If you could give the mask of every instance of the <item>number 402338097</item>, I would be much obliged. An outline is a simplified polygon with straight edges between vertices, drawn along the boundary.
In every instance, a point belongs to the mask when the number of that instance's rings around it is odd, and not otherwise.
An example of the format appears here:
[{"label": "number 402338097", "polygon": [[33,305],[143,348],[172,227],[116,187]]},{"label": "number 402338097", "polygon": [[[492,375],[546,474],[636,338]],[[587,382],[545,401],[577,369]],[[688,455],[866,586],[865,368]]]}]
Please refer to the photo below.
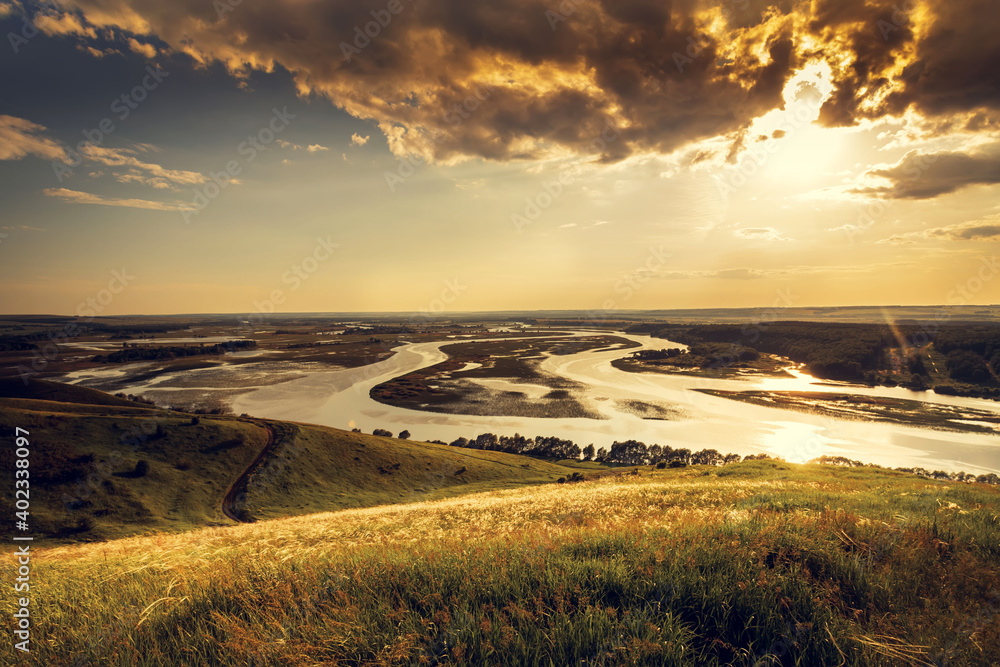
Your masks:
[{"label": "number 402338097", "polygon": [[18,427],[15,430],[16,441],[15,482],[16,512],[15,516],[22,522],[26,522],[29,514],[28,510],[30,506],[29,501],[29,442],[27,436],[31,434],[25,429]]}]

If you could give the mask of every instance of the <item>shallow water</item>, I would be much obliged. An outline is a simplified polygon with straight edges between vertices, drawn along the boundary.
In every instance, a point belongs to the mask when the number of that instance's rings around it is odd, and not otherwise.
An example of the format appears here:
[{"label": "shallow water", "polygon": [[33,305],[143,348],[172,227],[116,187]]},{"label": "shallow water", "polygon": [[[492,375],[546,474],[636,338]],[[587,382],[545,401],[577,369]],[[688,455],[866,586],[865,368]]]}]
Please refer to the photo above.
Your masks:
[{"label": "shallow water", "polygon": [[[343,428],[410,430],[415,439],[451,441],[460,436],[473,437],[481,433],[559,436],[583,445],[608,446],[614,441],[632,439],[695,450],[707,448],[744,455],[763,452],[800,462],[823,455],[842,456],[887,466],[911,466],[977,473],[1000,472],[1000,436],[949,432],[884,423],[846,420],[745,403],[703,394],[692,389],[807,391],[903,398],[1000,412],[1000,404],[990,401],[946,396],[897,388],[826,384],[793,369],[791,378],[764,377],[735,380],[619,371],[610,363],[636,350],[685,346],[646,336],[618,334],[643,346],[627,350],[589,351],[545,358],[540,369],[586,386],[577,398],[604,419],[497,417],[441,414],[379,404],[368,396],[372,388],[395,377],[439,363],[448,357],[439,349],[449,342],[417,343],[400,347],[392,358],[357,369],[325,370],[315,366],[300,369],[301,377],[266,386],[258,383],[230,401],[234,411],[261,417],[320,424]],[[624,401],[640,401],[665,407],[675,414],[668,420],[643,419],[619,405]],[[161,378],[125,389],[130,393],[154,395],[168,388]],[[219,385],[217,377],[197,388],[199,371],[184,371],[185,387],[211,390]],[[486,386],[524,391],[532,386],[505,383],[501,380],[480,380]],[[252,373],[253,364],[207,370],[238,374]],[[71,380],[92,384],[84,371]]]}]

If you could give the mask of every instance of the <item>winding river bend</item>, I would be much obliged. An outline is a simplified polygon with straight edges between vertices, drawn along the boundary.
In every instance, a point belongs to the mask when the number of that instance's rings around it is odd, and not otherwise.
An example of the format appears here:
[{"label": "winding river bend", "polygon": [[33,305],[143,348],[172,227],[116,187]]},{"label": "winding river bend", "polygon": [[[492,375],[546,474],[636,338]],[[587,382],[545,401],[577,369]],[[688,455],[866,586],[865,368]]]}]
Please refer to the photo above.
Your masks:
[{"label": "winding river bend", "polygon": [[[839,455],[887,466],[912,466],[978,473],[1000,472],[1000,436],[932,430],[888,423],[846,420],[744,403],[704,394],[693,389],[803,391],[831,392],[912,399],[1000,413],[1000,403],[898,389],[823,385],[803,373],[792,372],[794,377],[727,380],[675,375],[626,373],[611,366],[611,362],[635,350],[684,346],[646,336],[616,333],[619,337],[639,343],[643,348],[583,352],[544,359],[541,370],[581,383],[587,388],[577,398],[598,411],[605,419],[498,417],[444,414],[395,407],[374,401],[368,394],[377,384],[448,359],[441,347],[457,341],[408,344],[387,360],[357,369],[312,372],[283,383],[259,387],[232,400],[233,411],[260,417],[320,424],[341,428],[410,430],[416,439],[450,441],[460,436],[473,437],[481,433],[559,436],[583,445],[607,446],[616,440],[633,439],[675,447],[711,448],[743,455],[764,452],[793,461],[804,461],[822,455]],[[678,414],[668,420],[648,420],[617,408],[617,401],[635,400],[669,404]]]}]

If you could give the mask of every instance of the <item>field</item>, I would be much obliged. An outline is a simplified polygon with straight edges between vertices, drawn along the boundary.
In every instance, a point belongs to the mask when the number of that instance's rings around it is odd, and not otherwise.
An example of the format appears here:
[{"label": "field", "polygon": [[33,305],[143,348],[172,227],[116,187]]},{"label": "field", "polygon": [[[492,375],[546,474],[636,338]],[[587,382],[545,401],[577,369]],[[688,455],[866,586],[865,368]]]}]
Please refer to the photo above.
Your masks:
[{"label": "field", "polygon": [[881,665],[924,664],[986,665],[1000,662],[1000,497],[996,488],[924,480],[891,472],[753,461],[717,468],[641,471],[584,482],[488,492],[437,501],[350,510],[229,527],[40,550],[32,561],[39,578],[32,588],[37,645],[26,665],[273,665],[277,666],[430,664],[589,665]]}]

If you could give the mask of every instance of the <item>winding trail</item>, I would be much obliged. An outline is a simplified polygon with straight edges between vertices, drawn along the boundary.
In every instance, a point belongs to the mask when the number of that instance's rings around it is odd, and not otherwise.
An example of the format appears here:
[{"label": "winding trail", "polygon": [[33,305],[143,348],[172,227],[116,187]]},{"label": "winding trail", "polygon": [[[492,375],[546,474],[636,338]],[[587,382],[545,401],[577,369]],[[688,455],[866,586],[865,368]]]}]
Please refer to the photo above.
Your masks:
[{"label": "winding trail", "polygon": [[239,523],[251,523],[254,521],[241,519],[235,508],[236,499],[245,490],[251,474],[273,450],[277,443],[277,437],[273,429],[269,424],[261,422],[253,422],[258,424],[268,432],[268,441],[260,452],[244,471],[240,474],[227,490],[222,502],[222,511],[230,519]]}]

